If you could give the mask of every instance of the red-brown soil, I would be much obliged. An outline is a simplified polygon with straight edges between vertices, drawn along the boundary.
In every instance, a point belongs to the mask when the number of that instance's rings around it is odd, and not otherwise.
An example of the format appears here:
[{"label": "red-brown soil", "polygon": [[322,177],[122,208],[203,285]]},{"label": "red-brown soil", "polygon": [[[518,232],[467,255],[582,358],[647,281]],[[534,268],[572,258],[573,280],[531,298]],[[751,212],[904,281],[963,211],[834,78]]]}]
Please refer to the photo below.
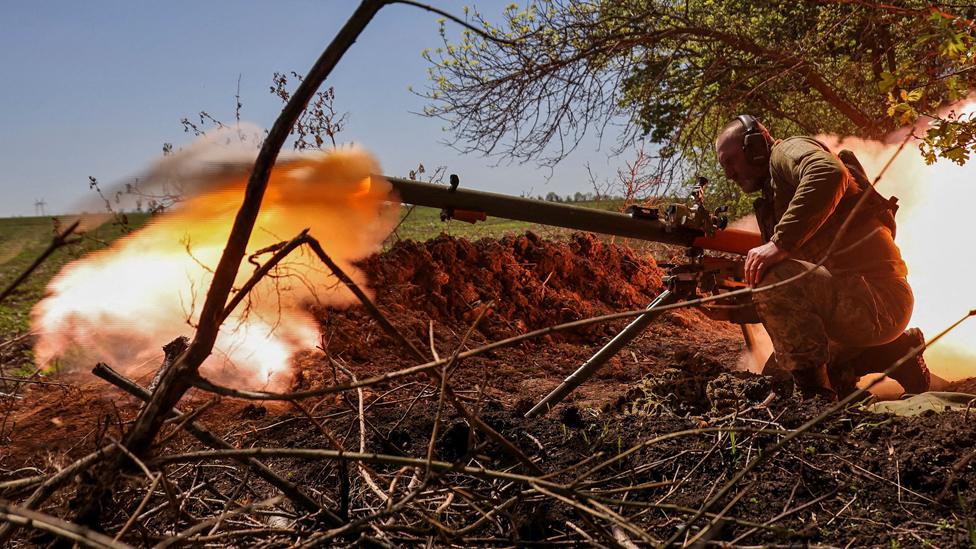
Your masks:
[{"label": "red-brown soil", "polygon": [[[377,302],[391,320],[423,348],[428,350],[432,323],[434,345],[442,356],[453,352],[484,307],[488,310],[469,335],[465,349],[545,327],[604,314],[644,308],[662,289],[662,273],[652,258],[584,234],[576,234],[567,242],[547,241],[530,234],[471,242],[443,236],[424,243],[402,242],[364,265],[372,280]],[[540,396],[556,385],[629,321],[621,320],[551,334],[532,342],[468,360],[454,378],[462,385],[484,382],[484,389],[510,404],[514,400]],[[594,398],[596,403],[610,401],[645,373],[669,366],[679,354],[698,353],[734,366],[743,344],[739,327],[710,321],[694,309],[669,312],[580,391],[576,398]],[[364,368],[356,374],[384,372],[391,364],[409,365],[361,309],[343,311],[318,310],[330,354]],[[477,376],[462,374],[467,369]]]},{"label": "red-brown soil", "polygon": [[[628,321],[622,320],[561,332],[461,361],[450,378],[457,393],[490,424],[537,461],[557,481],[572,482],[580,460],[601,460],[641,443],[645,445],[598,475],[600,489],[615,490],[656,481],[659,485],[614,492],[612,508],[658,538],[668,538],[689,516],[680,509],[700,507],[723,483],[780,435],[749,430],[796,428],[826,407],[824,403],[779,397],[761,406],[770,386],[763,377],[735,371],[743,345],[739,327],[709,320],[694,309],[668,312],[548,417],[528,421],[520,414],[563,379]],[[756,525],[770,523],[737,543],[893,547],[920,546],[957,547],[976,543],[976,458],[976,413],[929,414],[918,418],[885,417],[851,409],[827,420],[755,470],[732,492],[739,498],[704,538],[710,543],[735,540]],[[440,356],[562,322],[646,306],[661,289],[662,273],[650,256],[582,234],[558,243],[529,235],[468,242],[443,236],[425,243],[403,242],[364,263],[379,306],[396,326],[425,351],[432,345]],[[18,386],[19,400],[3,399],[8,412],[0,434],[0,481],[29,475],[61,465],[119,434],[138,410],[136,400],[89,376],[56,377],[43,380],[66,384]],[[551,499],[520,495],[515,485],[493,486],[459,474],[443,478],[484,496],[486,504],[500,506],[507,529],[483,528],[457,540],[410,531],[392,539],[407,546],[430,538],[436,545],[511,544],[582,541],[573,524],[601,540],[607,526]],[[422,375],[364,389],[367,451],[424,457],[437,412],[437,389]],[[281,403],[248,403],[226,398],[200,418],[204,424],[237,446],[331,448],[329,441],[296,409]],[[318,309],[327,355],[361,379],[416,364],[357,306],[347,310]],[[435,448],[435,458],[506,470],[517,465],[508,454],[473,432],[448,407]],[[353,451],[359,447],[356,392],[309,401],[313,413]],[[300,485],[334,498],[339,472],[332,462],[268,461]],[[346,378],[318,352],[297,360],[294,389],[315,388]],[[704,431],[650,443],[657,436],[704,427],[735,428],[739,432]],[[177,436],[164,453],[200,447],[187,436]],[[442,519],[455,529],[478,518],[457,514]],[[202,404],[207,397],[197,391],[186,399],[186,408]],[[398,469],[377,464],[376,475],[394,477]],[[51,501],[50,513],[69,503],[64,498]],[[120,513],[105,519],[112,523],[126,521]],[[215,486],[232,481],[215,476]]]}]

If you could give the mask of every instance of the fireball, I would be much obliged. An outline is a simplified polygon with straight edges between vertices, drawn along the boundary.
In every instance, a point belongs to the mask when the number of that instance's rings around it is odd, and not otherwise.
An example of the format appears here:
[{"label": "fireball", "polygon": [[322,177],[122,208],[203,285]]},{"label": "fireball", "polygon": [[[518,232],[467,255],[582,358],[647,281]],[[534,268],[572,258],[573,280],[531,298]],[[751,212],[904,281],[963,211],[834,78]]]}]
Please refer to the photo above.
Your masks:
[{"label": "fireball", "polygon": [[[142,375],[158,367],[164,344],[181,335],[192,336],[205,296],[242,198],[256,146],[210,137],[160,161],[143,180],[152,186],[176,184],[191,193],[175,210],[155,217],[147,226],[113,243],[110,247],[68,265],[48,286],[48,296],[32,310],[32,325],[39,336],[34,350],[39,365],[72,369],[90,368],[98,360],[134,375]],[[363,149],[351,148],[326,152],[298,153],[283,157],[274,169],[248,249],[248,254],[297,235],[307,227],[329,255],[362,287],[368,281],[353,263],[377,251],[394,224],[397,211],[388,203],[389,183],[369,175],[380,171],[376,163]],[[315,347],[319,339],[318,324],[307,309],[310,302],[344,307],[356,299],[317,258],[299,249],[272,271],[223,324],[212,355],[203,365],[203,374],[235,386],[284,387],[295,354]],[[256,267],[243,262],[234,287],[241,287]]]}]

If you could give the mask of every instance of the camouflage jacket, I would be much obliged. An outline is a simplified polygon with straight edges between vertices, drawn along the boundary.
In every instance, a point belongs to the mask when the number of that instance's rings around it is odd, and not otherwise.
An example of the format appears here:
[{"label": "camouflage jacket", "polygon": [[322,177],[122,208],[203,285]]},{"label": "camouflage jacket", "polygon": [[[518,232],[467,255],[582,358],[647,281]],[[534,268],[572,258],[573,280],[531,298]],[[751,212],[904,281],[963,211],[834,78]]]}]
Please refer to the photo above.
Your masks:
[{"label": "camouflage jacket", "polygon": [[[822,259],[838,234],[841,226],[853,208],[861,192],[847,168],[825,145],[810,137],[792,137],[777,142],[772,146],[770,161],[770,179],[764,184],[761,196],[753,204],[764,241],[774,241],[781,248],[791,252],[792,257],[816,263]],[[904,277],[908,271],[890,229],[875,215],[859,215],[846,231],[824,266],[834,274],[856,274],[875,277]]]}]

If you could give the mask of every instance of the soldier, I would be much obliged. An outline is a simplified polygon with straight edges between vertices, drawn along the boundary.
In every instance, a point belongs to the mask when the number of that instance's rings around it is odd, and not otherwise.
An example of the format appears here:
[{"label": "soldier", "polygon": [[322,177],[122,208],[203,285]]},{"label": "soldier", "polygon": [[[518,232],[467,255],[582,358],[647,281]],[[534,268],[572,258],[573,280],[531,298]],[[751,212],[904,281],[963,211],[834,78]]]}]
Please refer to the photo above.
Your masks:
[{"label": "soldier", "polygon": [[[715,143],[718,159],[727,176],[746,193],[762,193],[753,203],[764,244],[749,251],[745,263],[746,282],[755,287],[767,286],[812,271],[796,280],[753,296],[757,310],[776,351],[763,372],[778,377],[791,377],[803,395],[833,399],[853,391],[855,380],[866,373],[883,370],[924,340],[917,328],[903,333],[913,310],[913,293],[906,279],[907,268],[894,241],[894,200],[885,200],[872,188],[855,157],[848,150],[841,153],[845,162],[817,140],[799,136],[775,141],[766,128],[749,115],[742,115],[722,129]],[[920,353],[892,375],[909,393],[928,391],[929,375]],[[842,234],[839,230],[864,192],[870,193]],[[821,267],[820,263],[839,235],[839,240]]]}]

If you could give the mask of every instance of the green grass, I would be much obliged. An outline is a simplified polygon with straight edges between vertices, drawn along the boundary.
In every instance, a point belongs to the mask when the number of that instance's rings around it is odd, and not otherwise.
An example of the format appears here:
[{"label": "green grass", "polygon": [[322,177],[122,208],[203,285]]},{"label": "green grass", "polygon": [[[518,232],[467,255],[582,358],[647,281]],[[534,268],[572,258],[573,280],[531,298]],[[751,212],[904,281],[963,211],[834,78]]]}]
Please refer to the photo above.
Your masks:
[{"label": "green grass", "polygon": [[[458,220],[440,221],[440,209],[420,206],[412,207],[404,207],[401,216],[401,222],[391,239],[424,241],[442,234],[473,240],[487,237],[496,238],[512,234],[518,234],[531,230],[545,237],[558,238],[567,234],[571,231],[554,227],[493,217],[473,224]],[[588,207],[606,210],[619,210],[623,203],[622,199],[586,202],[566,203],[571,206]]]},{"label": "green grass", "polygon": [[[61,248],[53,253],[37,270],[0,304],[0,339],[26,331],[29,326],[29,313],[32,306],[43,297],[48,282],[68,263],[104,246],[126,232],[122,226],[110,220],[97,228],[88,231],[79,242]],[[50,217],[0,218],[0,289],[4,289],[33,263],[36,258],[48,247],[54,234],[54,225]],[[145,214],[129,214],[128,227],[137,228],[145,223],[149,216]]]}]

